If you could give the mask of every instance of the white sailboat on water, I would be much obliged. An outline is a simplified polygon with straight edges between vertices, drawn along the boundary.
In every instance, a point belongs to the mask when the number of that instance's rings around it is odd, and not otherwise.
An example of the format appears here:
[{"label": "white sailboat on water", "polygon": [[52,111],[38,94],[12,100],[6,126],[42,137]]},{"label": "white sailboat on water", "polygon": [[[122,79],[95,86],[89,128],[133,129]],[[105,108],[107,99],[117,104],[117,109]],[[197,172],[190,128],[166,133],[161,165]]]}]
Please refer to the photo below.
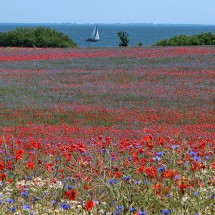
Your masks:
[{"label": "white sailboat on water", "polygon": [[92,36],[85,41],[90,42],[98,42],[100,40],[99,35],[99,34],[98,30],[97,25],[96,25],[91,35]]}]

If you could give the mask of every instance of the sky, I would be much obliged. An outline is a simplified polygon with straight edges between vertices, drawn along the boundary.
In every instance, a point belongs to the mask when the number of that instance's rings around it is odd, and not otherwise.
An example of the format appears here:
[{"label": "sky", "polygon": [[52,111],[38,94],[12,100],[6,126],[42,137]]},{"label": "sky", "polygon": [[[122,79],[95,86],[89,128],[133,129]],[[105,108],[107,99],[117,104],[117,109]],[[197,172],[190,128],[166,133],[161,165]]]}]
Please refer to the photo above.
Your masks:
[{"label": "sky", "polygon": [[215,0],[0,0],[0,23],[75,23],[79,24],[92,23],[92,24],[99,23],[143,23],[166,24],[210,24],[215,25]]}]

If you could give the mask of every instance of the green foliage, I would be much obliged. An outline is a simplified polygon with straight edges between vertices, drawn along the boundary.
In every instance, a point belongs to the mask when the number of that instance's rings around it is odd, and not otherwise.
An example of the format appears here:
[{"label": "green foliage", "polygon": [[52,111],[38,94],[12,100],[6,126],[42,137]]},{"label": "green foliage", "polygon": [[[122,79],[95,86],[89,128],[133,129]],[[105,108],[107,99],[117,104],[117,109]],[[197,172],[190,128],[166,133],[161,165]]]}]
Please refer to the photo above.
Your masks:
[{"label": "green foliage", "polygon": [[41,27],[36,27],[38,28],[18,28],[15,30],[4,33],[0,33],[0,46],[3,47],[62,47],[60,48],[69,47],[77,47],[77,45],[66,35],[53,29]]},{"label": "green foliage", "polygon": [[189,36],[187,35],[181,35],[170,38],[170,39],[158,41],[158,42],[153,45],[158,46],[189,46],[206,45],[215,45],[215,34],[213,34],[210,32],[208,33],[204,33],[196,35]]},{"label": "green foliage", "polygon": [[137,45],[137,46],[142,47],[143,45],[143,43],[139,42]]},{"label": "green foliage", "polygon": [[119,32],[117,33],[119,38],[121,42],[119,45],[119,46],[123,46],[124,47],[128,46],[129,41],[128,36],[129,35],[125,32]]}]

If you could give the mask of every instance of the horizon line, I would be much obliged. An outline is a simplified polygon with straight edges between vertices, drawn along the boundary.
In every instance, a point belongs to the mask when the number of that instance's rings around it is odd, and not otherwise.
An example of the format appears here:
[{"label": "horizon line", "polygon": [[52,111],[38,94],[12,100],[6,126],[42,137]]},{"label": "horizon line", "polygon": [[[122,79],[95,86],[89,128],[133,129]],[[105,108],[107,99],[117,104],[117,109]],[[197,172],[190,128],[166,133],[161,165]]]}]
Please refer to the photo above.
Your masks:
[{"label": "horizon line", "polygon": [[[190,25],[207,26],[215,26],[215,24],[201,24],[179,23],[137,23],[139,22],[135,23],[134,22],[130,23],[119,23],[115,22],[117,23],[96,23],[97,24],[104,25]],[[95,23],[80,23],[64,22],[0,22],[0,24],[26,24],[24,25],[31,24],[43,24],[60,25],[64,24],[75,25],[94,25],[96,24]]]}]

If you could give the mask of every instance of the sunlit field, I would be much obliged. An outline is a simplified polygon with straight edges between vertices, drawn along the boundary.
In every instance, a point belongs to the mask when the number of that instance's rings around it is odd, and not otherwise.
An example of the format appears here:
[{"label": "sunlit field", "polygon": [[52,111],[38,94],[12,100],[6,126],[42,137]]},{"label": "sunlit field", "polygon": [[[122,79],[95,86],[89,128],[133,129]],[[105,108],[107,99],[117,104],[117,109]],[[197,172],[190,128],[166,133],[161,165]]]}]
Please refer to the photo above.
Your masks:
[{"label": "sunlit field", "polygon": [[0,214],[75,214],[110,215],[114,214],[137,215],[210,215],[215,214],[215,109],[215,47],[169,47],[165,48],[128,48],[62,49],[0,48],[0,209]]}]

